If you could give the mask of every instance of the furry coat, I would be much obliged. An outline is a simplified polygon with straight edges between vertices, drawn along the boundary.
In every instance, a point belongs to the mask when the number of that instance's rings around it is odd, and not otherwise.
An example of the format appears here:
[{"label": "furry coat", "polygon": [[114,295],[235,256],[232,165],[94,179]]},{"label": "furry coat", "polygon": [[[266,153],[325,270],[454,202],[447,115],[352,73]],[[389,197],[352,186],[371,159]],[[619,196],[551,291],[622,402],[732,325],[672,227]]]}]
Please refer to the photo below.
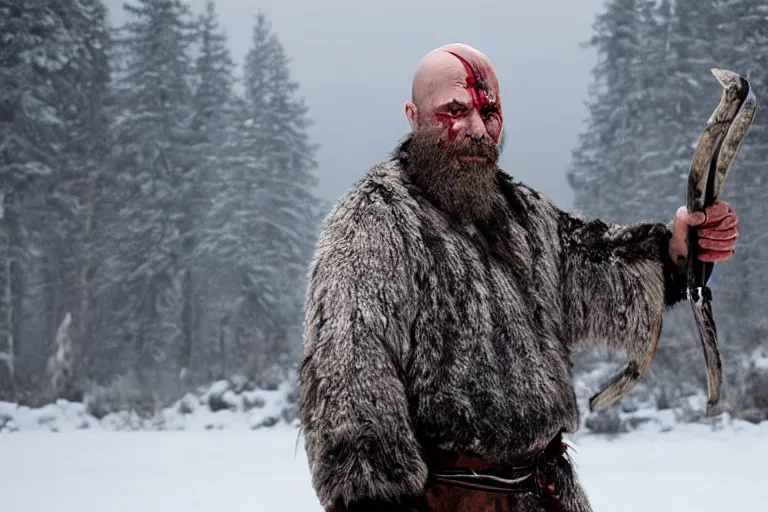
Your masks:
[{"label": "furry coat", "polygon": [[[397,158],[371,167],[353,189],[339,201],[327,219],[316,250],[307,297],[299,411],[315,491],[326,510],[346,510],[346,504],[369,500],[396,502],[423,493],[428,471],[423,456],[425,446],[476,453],[495,463],[542,448],[560,431],[573,432],[580,422],[572,380],[570,354],[576,344],[587,343],[623,349],[646,337],[667,307],[683,298],[684,279],[667,255],[671,231],[665,224],[645,222],[623,227],[562,211],[535,191],[500,172],[497,179],[507,205],[488,221],[458,224],[433,205],[408,178]],[[558,476],[562,500],[569,511],[590,511],[588,500],[568,466]]]}]

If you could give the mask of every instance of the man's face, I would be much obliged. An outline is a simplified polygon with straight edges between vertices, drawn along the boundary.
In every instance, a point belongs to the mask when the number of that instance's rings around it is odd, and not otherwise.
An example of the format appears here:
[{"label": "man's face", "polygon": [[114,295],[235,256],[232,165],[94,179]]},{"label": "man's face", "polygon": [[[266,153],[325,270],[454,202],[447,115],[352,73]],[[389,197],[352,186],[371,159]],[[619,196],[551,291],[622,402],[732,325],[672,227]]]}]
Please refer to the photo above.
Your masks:
[{"label": "man's face", "polygon": [[[425,58],[414,80],[414,94],[416,102],[406,107],[406,112],[414,125],[414,132],[427,132],[439,135],[442,147],[448,147],[454,144],[462,145],[470,141],[483,144],[499,145],[503,128],[502,110],[497,77],[490,63],[484,56],[461,45],[448,45]],[[461,163],[473,161],[480,164],[481,156],[465,156],[460,158]]]},{"label": "man's face", "polygon": [[414,75],[412,101],[406,102],[405,112],[414,129],[408,141],[407,169],[411,177],[433,202],[456,218],[470,221],[488,217],[494,213],[498,199],[497,180],[503,123],[498,81],[489,60],[481,53],[465,45],[456,44],[445,46],[428,54],[421,62]]}]

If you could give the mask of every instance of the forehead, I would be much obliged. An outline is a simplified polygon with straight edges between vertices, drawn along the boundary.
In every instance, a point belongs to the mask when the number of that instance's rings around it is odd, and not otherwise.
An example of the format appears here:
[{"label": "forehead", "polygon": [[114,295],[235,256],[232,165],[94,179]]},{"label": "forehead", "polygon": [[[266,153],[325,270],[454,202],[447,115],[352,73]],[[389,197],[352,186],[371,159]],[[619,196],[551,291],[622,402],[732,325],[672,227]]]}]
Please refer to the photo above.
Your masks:
[{"label": "forehead", "polygon": [[470,52],[462,51],[458,49],[446,49],[445,51],[455,58],[461,65],[467,76],[472,78],[476,82],[484,82],[489,88],[498,89],[498,80],[491,64],[488,60]]},{"label": "forehead", "polygon": [[471,100],[471,95],[467,88],[467,74],[457,61],[452,66],[444,68],[434,75],[429,82],[427,89],[427,98],[429,103],[442,103],[453,99],[464,102]]},{"label": "forehead", "polygon": [[441,57],[431,71],[426,90],[425,102],[434,107],[453,101],[468,103],[472,102],[473,95],[471,89],[486,91],[485,95],[492,104],[499,101],[498,81],[492,68],[480,59],[462,55],[458,52],[444,51]]}]

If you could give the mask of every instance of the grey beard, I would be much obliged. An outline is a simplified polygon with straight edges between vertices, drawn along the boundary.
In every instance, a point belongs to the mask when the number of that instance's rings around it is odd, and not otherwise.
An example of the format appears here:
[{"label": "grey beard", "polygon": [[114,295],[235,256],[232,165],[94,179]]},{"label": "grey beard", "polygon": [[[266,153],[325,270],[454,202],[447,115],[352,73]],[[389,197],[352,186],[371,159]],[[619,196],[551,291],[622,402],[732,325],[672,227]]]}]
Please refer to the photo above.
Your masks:
[{"label": "grey beard", "polygon": [[416,184],[433,204],[459,223],[468,223],[492,219],[504,206],[504,200],[499,187],[500,170],[497,164],[498,154],[487,146],[470,151],[470,154],[486,156],[490,159],[489,163],[472,162],[462,163],[457,167],[455,161],[461,152],[448,149],[438,148],[434,138],[428,135],[412,135],[400,147],[399,156],[411,181]]},{"label": "grey beard", "polygon": [[421,168],[414,169],[412,178],[424,191],[427,196],[439,208],[459,222],[470,223],[481,220],[488,220],[503,207],[503,199],[498,188],[497,169],[470,163],[458,169],[450,168],[445,169]]}]

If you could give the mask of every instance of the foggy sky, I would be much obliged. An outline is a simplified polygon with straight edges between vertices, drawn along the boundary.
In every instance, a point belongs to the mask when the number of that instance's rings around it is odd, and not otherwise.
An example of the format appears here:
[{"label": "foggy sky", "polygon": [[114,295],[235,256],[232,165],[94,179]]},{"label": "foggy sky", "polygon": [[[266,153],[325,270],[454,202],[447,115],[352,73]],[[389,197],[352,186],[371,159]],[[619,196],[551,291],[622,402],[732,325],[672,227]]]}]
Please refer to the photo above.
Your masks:
[{"label": "foggy sky", "polygon": [[[318,154],[319,194],[335,201],[370,165],[385,159],[408,130],[402,104],[409,98],[410,82],[414,68],[423,55],[434,48],[450,42],[462,42],[476,47],[492,59],[500,79],[507,140],[501,164],[506,171],[544,193],[562,207],[571,207],[572,195],[563,176],[587,112],[583,107],[595,54],[579,45],[591,36],[591,24],[605,0],[554,0],[546,1],[496,0],[437,1],[433,0],[385,0],[377,3],[363,0],[216,0],[216,8],[227,32],[235,61],[240,65],[250,45],[255,14],[262,9],[280,38],[291,61],[292,77],[300,83],[300,93],[307,101],[314,124],[310,133],[320,147]],[[119,24],[125,20],[121,0],[105,0],[113,21]],[[190,0],[196,13],[201,13],[206,0]]]}]

